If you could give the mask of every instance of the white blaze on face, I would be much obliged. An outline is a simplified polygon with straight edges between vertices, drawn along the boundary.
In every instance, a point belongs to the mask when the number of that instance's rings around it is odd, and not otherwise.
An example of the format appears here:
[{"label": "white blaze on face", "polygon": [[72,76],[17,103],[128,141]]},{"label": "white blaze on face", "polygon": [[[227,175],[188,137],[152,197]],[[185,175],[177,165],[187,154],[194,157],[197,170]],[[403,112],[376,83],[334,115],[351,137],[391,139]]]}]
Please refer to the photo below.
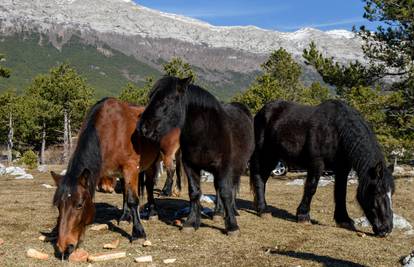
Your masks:
[{"label": "white blaze on face", "polygon": [[387,191],[387,196],[388,196],[390,203],[390,207],[392,211],[392,195],[390,190],[388,193]]}]

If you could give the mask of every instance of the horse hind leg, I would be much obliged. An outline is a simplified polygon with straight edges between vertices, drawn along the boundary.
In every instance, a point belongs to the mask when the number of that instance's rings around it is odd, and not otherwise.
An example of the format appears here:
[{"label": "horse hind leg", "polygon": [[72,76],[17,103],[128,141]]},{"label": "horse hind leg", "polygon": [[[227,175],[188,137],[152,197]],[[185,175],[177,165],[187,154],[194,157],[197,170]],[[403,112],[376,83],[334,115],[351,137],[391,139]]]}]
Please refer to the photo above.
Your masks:
[{"label": "horse hind leg", "polygon": [[173,181],[174,173],[174,169],[167,166],[167,177],[163,188],[161,192],[162,197],[163,196],[167,196],[168,197],[172,196]]},{"label": "horse hind leg", "polygon": [[350,171],[350,168],[342,168],[344,169],[339,169],[335,171],[335,183],[334,188],[335,206],[334,219],[337,225],[340,227],[351,230],[356,230],[353,220],[349,217],[346,206],[347,182],[348,175]]},{"label": "horse hind leg", "polygon": [[311,223],[310,212],[310,208],[312,199],[317,189],[318,184],[319,180],[324,168],[323,160],[315,160],[311,166],[308,170],[307,177],[305,182],[304,191],[303,197],[301,202],[297,209],[297,214],[296,212],[298,222],[303,223]]},{"label": "horse hind leg", "polygon": [[[218,181],[215,178],[215,183],[214,181],[216,192],[216,197],[215,208],[213,216],[213,221],[217,222],[221,221],[224,217],[224,207],[223,202],[220,196],[218,186],[216,181]],[[232,194],[233,200],[233,206],[232,208],[235,215],[235,216],[239,216],[240,215],[237,208],[236,204],[237,186],[233,186],[233,191],[232,189],[233,196]]]},{"label": "horse hind leg", "polygon": [[219,195],[223,203],[225,215],[224,217],[225,223],[225,227],[228,235],[236,235],[239,233],[239,229],[236,218],[235,213],[235,206],[234,187],[233,180],[229,177],[223,176],[225,177],[220,177],[214,178],[218,180],[218,189]]},{"label": "horse hind leg", "polygon": [[154,189],[157,172],[157,164],[153,164],[149,169],[145,171],[145,177],[146,175],[145,184],[147,192],[147,205],[146,205],[148,212],[148,219],[150,220],[154,220],[158,219],[158,213],[155,201],[154,194]]}]

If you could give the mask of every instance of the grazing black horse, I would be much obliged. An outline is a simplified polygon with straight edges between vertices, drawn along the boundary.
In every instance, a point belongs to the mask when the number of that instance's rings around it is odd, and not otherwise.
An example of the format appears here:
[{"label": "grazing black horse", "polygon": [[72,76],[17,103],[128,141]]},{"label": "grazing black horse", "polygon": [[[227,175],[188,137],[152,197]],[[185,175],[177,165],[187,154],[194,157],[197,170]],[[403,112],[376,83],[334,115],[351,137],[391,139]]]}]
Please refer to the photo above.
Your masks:
[{"label": "grazing black horse", "polygon": [[334,171],[335,177],[334,197],[336,202],[334,218],[338,225],[346,228],[355,229],[353,220],[349,217],[346,207],[346,195],[347,177],[352,167],[357,172],[359,179],[359,184],[357,192],[357,199],[373,228],[374,234],[384,236],[391,232],[393,227],[393,216],[391,195],[394,191],[394,180],[391,172],[386,166],[384,157],[374,133],[358,112],[341,101],[329,100],[315,107],[302,105],[284,101],[277,101],[269,103],[262,108],[254,118],[255,139],[256,147],[250,162],[251,186],[255,196],[255,202],[259,215],[266,213],[265,189],[266,183],[271,171],[279,160],[284,160],[307,169],[307,174],[302,201],[297,209],[297,218],[299,222],[309,222],[311,201],[317,187],[319,179],[324,169],[330,169]]},{"label": "grazing black horse", "polygon": [[206,170],[215,176],[214,183],[218,196],[215,214],[221,214],[221,203],[224,208],[225,226],[228,234],[234,234],[238,232],[238,227],[235,215],[235,191],[239,184],[240,178],[254,149],[253,120],[249,110],[241,104],[235,103],[223,105],[207,91],[195,85],[190,85],[190,79],[180,79],[168,76],[159,80],[154,86],[149,103],[139,122],[138,131],[141,135],[158,142],[164,135],[177,128],[181,129],[180,143],[182,154],[182,162],[187,175],[190,201],[190,213],[187,220],[183,225],[184,230],[198,229],[200,225],[200,198],[201,194],[200,185],[200,170]]}]

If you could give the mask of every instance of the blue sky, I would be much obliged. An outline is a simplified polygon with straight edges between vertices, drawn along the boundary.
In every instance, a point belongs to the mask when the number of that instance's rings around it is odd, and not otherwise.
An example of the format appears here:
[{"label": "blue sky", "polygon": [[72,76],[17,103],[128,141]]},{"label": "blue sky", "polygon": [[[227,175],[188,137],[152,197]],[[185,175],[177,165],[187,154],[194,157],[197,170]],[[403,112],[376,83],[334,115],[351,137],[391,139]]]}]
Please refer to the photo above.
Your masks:
[{"label": "blue sky", "polygon": [[364,3],[360,0],[249,0],[140,0],[133,0],[139,4],[162,11],[179,14],[196,18],[206,21],[214,25],[223,25],[227,26],[238,25],[254,25],[263,28],[282,31],[294,31],[300,28],[307,27],[314,27],[322,30],[341,29],[351,30],[353,25],[359,26],[366,25],[373,30],[377,26],[371,24],[362,18]]}]

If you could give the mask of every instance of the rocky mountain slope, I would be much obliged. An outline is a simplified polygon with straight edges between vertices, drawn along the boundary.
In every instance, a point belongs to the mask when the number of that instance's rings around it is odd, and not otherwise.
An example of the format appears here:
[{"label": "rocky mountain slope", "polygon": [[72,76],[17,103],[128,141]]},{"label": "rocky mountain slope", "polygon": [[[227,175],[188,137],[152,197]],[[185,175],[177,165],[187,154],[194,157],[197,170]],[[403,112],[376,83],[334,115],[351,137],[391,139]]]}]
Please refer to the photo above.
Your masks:
[{"label": "rocky mountain slope", "polygon": [[213,86],[225,87],[234,83],[235,78],[245,74],[251,75],[259,70],[259,66],[273,50],[283,47],[289,51],[300,61],[302,52],[311,41],[315,41],[322,51],[342,62],[363,58],[359,39],[350,32],[341,30],[323,32],[309,27],[292,33],[286,33],[266,30],[251,26],[241,27],[220,27],[187,17],[164,13],[141,6],[129,0],[2,0],[0,4],[0,35],[7,36],[24,32],[38,33],[59,50],[76,35],[84,44],[95,46],[104,56],[111,56],[105,47],[115,50],[132,57],[156,69],[160,69],[160,64],[175,56],[182,57],[195,67],[201,79]]}]

